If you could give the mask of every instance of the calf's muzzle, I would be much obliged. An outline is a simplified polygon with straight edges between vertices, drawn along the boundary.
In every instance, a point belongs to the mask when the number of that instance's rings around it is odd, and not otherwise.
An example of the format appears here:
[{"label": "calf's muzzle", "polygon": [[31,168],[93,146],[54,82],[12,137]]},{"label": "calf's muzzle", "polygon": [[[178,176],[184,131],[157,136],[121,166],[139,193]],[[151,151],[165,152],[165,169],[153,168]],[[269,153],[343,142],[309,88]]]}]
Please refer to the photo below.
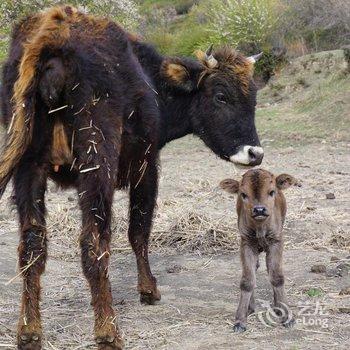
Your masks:
[{"label": "calf's muzzle", "polygon": [[262,220],[268,217],[269,215],[266,207],[261,205],[257,205],[253,207],[252,212],[252,216],[253,218],[258,220]]}]

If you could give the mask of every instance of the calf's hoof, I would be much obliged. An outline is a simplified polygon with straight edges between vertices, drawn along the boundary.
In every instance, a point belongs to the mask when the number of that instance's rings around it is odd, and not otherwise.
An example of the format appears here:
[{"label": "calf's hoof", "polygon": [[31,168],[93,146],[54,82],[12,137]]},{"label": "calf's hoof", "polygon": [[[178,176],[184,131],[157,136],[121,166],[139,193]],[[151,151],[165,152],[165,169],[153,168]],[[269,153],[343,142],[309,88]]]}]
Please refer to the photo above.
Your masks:
[{"label": "calf's hoof", "polygon": [[234,325],[233,330],[236,333],[242,333],[246,331],[247,330],[246,326],[242,323],[240,322],[238,322]]},{"label": "calf's hoof", "polygon": [[283,321],[283,326],[288,329],[292,328],[295,324],[296,322],[294,318],[291,319],[291,320],[284,322]]},{"label": "calf's hoof", "polygon": [[255,308],[253,308],[249,307],[248,310],[248,316],[254,314],[255,312]]},{"label": "calf's hoof", "polygon": [[42,350],[41,335],[37,333],[27,333],[23,332],[23,333],[18,334],[18,341],[17,339],[18,346],[18,350]]},{"label": "calf's hoof", "polygon": [[141,304],[152,305],[156,304],[156,302],[161,300],[161,295],[157,288],[153,291],[144,291],[140,292],[140,300]]},{"label": "calf's hoof", "polygon": [[98,350],[122,350],[123,348],[123,344],[122,340],[117,337],[113,336],[100,336],[96,338],[96,342],[98,346]]}]

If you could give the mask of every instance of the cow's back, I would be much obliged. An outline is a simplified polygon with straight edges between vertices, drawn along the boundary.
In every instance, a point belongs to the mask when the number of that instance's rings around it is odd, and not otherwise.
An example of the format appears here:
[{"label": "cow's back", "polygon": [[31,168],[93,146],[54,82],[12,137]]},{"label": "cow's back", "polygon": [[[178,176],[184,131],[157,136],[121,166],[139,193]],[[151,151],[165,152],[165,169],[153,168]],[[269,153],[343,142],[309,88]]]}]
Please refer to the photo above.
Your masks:
[{"label": "cow's back", "polygon": [[[138,86],[144,80],[142,71],[131,50],[127,33],[115,23],[106,19],[94,17],[78,11],[70,7],[64,7],[67,16],[63,20],[52,15],[53,8],[49,11],[27,17],[13,27],[12,38],[8,58],[4,65],[2,80],[1,102],[2,106],[1,121],[6,127],[10,122],[13,112],[12,100],[14,93],[14,86],[20,75],[19,68],[23,61],[24,50],[30,51],[41,50],[41,57],[44,61],[51,57],[58,56],[64,58],[69,58],[69,68],[74,69],[73,74],[77,75],[76,80],[83,80],[94,90],[108,91],[116,96],[133,96],[133,90],[129,87]],[[40,68],[40,64],[34,64],[36,68]],[[119,100],[119,105],[124,103]]]}]

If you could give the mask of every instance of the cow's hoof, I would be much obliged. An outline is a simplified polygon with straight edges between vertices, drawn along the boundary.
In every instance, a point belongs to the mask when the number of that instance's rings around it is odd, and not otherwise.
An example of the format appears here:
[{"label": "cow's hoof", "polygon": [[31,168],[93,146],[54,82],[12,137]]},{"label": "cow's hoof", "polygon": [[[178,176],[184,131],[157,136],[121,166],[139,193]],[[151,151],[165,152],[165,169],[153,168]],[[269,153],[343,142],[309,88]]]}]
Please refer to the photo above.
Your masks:
[{"label": "cow's hoof", "polygon": [[242,333],[246,331],[247,329],[245,325],[240,322],[238,322],[234,325],[233,330],[236,333]]},{"label": "cow's hoof", "polygon": [[156,302],[161,300],[161,295],[157,288],[155,291],[151,291],[143,292],[140,293],[140,302],[143,304],[149,305],[153,305],[157,303]]},{"label": "cow's hoof", "polygon": [[18,350],[41,350],[42,348],[41,339],[41,335],[37,333],[23,333],[25,332],[18,334]]},{"label": "cow's hoof", "polygon": [[101,337],[97,337],[96,340],[98,346],[98,350],[122,350],[123,348],[123,344],[121,340],[116,337],[112,336],[99,336]]},{"label": "cow's hoof", "polygon": [[291,320],[284,322],[283,321],[283,326],[288,329],[293,327],[294,326],[296,322],[294,318],[291,319]]}]

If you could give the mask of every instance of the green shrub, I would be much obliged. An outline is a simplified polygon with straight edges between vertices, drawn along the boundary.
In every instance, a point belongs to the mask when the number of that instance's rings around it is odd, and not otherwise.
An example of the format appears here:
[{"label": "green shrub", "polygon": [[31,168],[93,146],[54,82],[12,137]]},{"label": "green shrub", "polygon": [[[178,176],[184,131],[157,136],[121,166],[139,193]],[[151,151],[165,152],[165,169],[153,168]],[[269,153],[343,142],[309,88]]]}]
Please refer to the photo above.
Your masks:
[{"label": "green shrub", "polygon": [[211,8],[211,13],[209,20],[208,32],[210,41],[220,43],[226,43],[235,47],[245,44],[250,43],[256,46],[263,46],[272,33],[277,21],[276,6],[276,0],[215,0],[207,3],[207,9]]}]

